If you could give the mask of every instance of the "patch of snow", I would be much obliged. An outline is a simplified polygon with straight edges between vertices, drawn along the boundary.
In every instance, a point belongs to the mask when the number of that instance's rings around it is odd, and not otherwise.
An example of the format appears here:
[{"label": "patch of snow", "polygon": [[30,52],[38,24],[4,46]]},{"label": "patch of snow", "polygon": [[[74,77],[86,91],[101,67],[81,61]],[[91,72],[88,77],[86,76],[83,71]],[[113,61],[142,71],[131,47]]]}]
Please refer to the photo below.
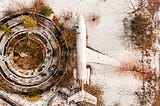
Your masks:
[{"label": "patch of snow", "polygon": [[104,92],[104,95],[103,95],[105,103],[106,106],[112,106],[118,103],[121,106],[131,106],[131,105],[135,106],[139,106],[138,99],[136,95],[135,94],[136,91],[140,89],[142,82],[143,81],[134,78],[134,76],[127,74],[129,75],[125,76],[116,72],[118,70],[114,67],[113,67],[105,65],[92,64],[93,72],[91,78],[91,82],[100,86]]}]

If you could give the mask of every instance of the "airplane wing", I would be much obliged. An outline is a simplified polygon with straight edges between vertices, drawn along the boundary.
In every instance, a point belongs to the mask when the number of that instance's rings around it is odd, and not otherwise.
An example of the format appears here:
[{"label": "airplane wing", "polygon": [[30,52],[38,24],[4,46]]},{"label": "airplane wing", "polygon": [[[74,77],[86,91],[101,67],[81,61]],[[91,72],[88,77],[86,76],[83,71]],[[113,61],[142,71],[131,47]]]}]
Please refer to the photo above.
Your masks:
[{"label": "airplane wing", "polygon": [[68,101],[68,103],[72,101],[77,102],[75,103],[79,102],[83,102],[82,101],[88,102],[92,104],[97,105],[97,98],[83,90],[81,91],[80,91],[77,93],[71,96],[67,99]]},{"label": "airplane wing", "polygon": [[114,58],[107,55],[101,53],[97,51],[90,48],[86,48],[87,50],[86,49],[87,53],[87,61],[86,59],[87,63],[93,63],[104,64],[114,66],[120,66],[120,62]]}]

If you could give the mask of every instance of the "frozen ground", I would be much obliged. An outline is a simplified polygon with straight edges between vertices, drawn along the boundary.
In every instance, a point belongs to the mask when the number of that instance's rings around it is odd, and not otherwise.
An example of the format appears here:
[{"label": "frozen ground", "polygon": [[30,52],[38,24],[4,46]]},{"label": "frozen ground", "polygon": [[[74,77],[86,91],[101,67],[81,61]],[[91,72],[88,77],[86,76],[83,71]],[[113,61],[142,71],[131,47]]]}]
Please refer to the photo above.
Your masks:
[{"label": "frozen ground", "polygon": [[[107,54],[117,59],[120,63],[131,60],[137,57],[138,55],[139,54],[133,51],[126,50],[122,42],[123,42],[120,37],[123,33],[123,25],[122,21],[125,16],[132,10],[130,1],[133,1],[133,5],[137,6],[135,0],[106,0],[106,3],[102,0],[46,0],[48,4],[52,7],[55,14],[59,17],[66,13],[71,12],[72,12],[72,16],[71,20],[67,21],[65,25],[70,28],[74,26],[76,22],[77,14],[82,13],[85,17],[87,25],[88,41],[88,46],[90,46],[95,49]],[[93,73],[91,77],[91,80],[92,84],[96,84],[100,86],[104,92],[103,97],[106,106],[116,106],[116,104],[119,106],[140,106],[139,103],[137,96],[134,95],[135,92],[139,90],[142,84],[142,81],[135,78],[133,75],[129,74],[120,74],[117,69],[119,68],[115,67],[114,67],[106,65],[94,64],[90,64],[93,68]],[[32,0],[4,0],[0,5],[3,9],[7,7],[13,1],[23,3],[21,4],[27,3],[26,5],[30,4]],[[100,19],[98,24],[91,24],[90,17],[90,16],[95,15],[93,14],[99,15]],[[40,101],[32,105],[37,106],[43,106],[42,103],[43,100],[40,100]],[[30,104],[31,103],[24,102],[25,106],[29,106]],[[11,5],[10,8],[15,8],[15,5]]]},{"label": "frozen ground", "polygon": [[117,104],[119,106],[137,106],[139,105],[137,97],[135,95],[135,91],[139,89],[140,89],[141,83],[142,82],[136,79],[131,75],[130,74],[126,75],[118,73],[116,68],[111,66],[100,65],[96,65],[92,64],[94,72],[93,70],[93,74],[91,80],[93,83],[98,85],[101,86],[101,87],[104,92],[103,98],[105,101],[105,105],[108,106],[115,106]]}]

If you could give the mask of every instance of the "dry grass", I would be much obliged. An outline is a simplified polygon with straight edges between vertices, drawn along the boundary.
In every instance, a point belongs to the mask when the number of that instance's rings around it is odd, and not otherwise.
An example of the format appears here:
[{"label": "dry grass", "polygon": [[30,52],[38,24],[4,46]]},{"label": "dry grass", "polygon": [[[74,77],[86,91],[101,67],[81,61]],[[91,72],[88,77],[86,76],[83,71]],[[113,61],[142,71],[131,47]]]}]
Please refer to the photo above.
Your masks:
[{"label": "dry grass", "polygon": [[159,0],[158,0],[148,0],[148,5],[149,3],[148,10],[154,19],[155,12],[156,13],[158,10],[159,12],[160,2]]},{"label": "dry grass", "polygon": [[55,14],[52,18],[52,21],[56,24],[57,28],[59,28],[60,31],[64,29],[64,27],[63,23],[59,22],[59,20]]},{"label": "dry grass", "polygon": [[67,70],[65,74],[60,82],[57,86],[60,87],[67,87],[73,85],[74,78],[73,73],[73,71],[76,66],[76,61],[72,55],[69,60],[69,64],[67,66]]},{"label": "dry grass", "polygon": [[29,97],[34,97],[42,94],[44,92],[38,88],[33,88],[29,89],[27,93],[23,95]]},{"label": "dry grass", "polygon": [[[96,85],[90,85],[86,87],[85,86],[85,90],[89,93],[96,97],[97,97],[97,106],[105,106],[102,96],[103,92],[102,92],[101,88]],[[81,102],[82,106],[95,106],[95,105],[85,102]]]},{"label": "dry grass", "polygon": [[0,87],[8,86],[10,84],[6,81],[1,80],[0,85]]},{"label": "dry grass", "polygon": [[128,24],[131,26],[129,26],[131,31],[130,35],[129,33],[124,35],[125,39],[126,37],[128,41],[131,42],[133,48],[136,49],[141,50],[145,51],[143,50],[148,50],[152,49],[153,46],[156,40],[156,36],[153,32],[154,29],[152,21],[150,16],[144,16],[146,15],[139,13],[141,14],[135,14],[133,18],[132,18]]},{"label": "dry grass", "polygon": [[23,95],[23,97],[27,99],[27,100],[31,102],[35,102],[39,100],[42,96],[41,93],[42,95],[42,91],[39,90],[35,88],[31,88],[33,89],[30,89],[28,93],[26,94],[28,95]]},{"label": "dry grass", "polygon": [[40,13],[41,9],[45,6],[45,4],[43,0],[35,0],[33,4],[30,8],[30,11],[34,13]]},{"label": "dry grass", "polygon": [[16,3],[19,7],[19,9],[15,9],[8,7],[8,9],[4,11],[4,15],[6,16],[16,14],[18,12],[30,12],[37,13],[41,14],[45,16],[51,16],[49,15],[54,12],[52,10],[47,4],[45,4],[44,0],[34,0],[33,3],[34,4],[29,7],[23,5],[18,3]]},{"label": "dry grass", "polygon": [[160,106],[160,76],[158,79],[158,84],[159,88],[156,93],[156,97],[152,106]]},{"label": "dry grass", "polygon": [[75,48],[76,44],[76,30],[74,29],[67,29],[65,28],[62,32],[62,36],[65,38],[66,42],[65,42],[67,46],[71,48]]},{"label": "dry grass", "polygon": [[61,23],[65,23],[69,22],[72,18],[73,16],[72,12],[63,12],[62,15],[59,16],[58,20],[62,21],[61,22]]},{"label": "dry grass", "polygon": [[29,37],[28,34],[23,34],[19,36],[20,38],[22,40],[19,40],[19,38],[14,38],[12,43],[9,46],[9,48],[14,48],[14,51],[13,49],[11,50],[12,49],[7,49],[7,53],[12,53],[13,51],[13,56],[12,58],[15,64],[15,66],[16,66],[21,69],[26,70],[33,69],[33,70],[39,66],[44,63],[45,48],[43,46],[38,40],[34,39],[33,38],[34,34],[29,34]]},{"label": "dry grass", "polygon": [[65,44],[71,49],[75,49],[76,45],[76,29],[69,29],[64,26],[64,23],[61,23],[57,17],[55,16],[53,16],[52,20],[53,20],[57,27],[61,32],[63,37],[65,40],[64,44],[65,42],[64,46]]},{"label": "dry grass", "polygon": [[33,4],[30,8],[30,12],[37,13],[41,14],[45,16],[50,16],[50,15],[53,11],[52,10],[49,6],[45,4],[44,0],[35,0]]},{"label": "dry grass", "polygon": [[74,79],[73,75],[73,71],[71,70],[67,70],[67,71],[60,82],[57,86],[58,87],[68,87],[68,86],[72,85]]},{"label": "dry grass", "polygon": [[40,95],[34,95],[36,96],[26,97],[27,100],[31,102],[35,102],[39,100],[42,96]]},{"label": "dry grass", "polygon": [[[160,3],[156,0],[139,0],[138,3],[138,8],[131,14],[129,15],[132,17],[128,18],[127,22],[124,22],[124,36],[122,37],[123,41],[125,38],[125,42],[128,42],[133,49],[142,50],[140,51],[151,50],[156,42],[157,36],[154,30],[155,30],[155,26],[154,24],[152,12],[153,12],[154,15],[155,9],[152,9],[155,8],[157,9],[158,8],[153,6],[155,6],[159,5],[155,3]],[[147,1],[148,3],[150,5],[147,5]],[[151,7],[153,8],[151,9],[150,9]]]}]

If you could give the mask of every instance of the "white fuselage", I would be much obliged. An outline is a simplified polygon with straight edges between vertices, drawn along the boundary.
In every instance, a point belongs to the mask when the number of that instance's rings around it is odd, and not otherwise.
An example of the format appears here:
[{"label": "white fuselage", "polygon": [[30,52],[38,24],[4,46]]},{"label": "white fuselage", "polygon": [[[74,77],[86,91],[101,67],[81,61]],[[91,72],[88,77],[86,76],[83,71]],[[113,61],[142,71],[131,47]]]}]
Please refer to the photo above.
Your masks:
[{"label": "white fuselage", "polygon": [[80,14],[78,21],[77,35],[76,39],[77,55],[77,67],[76,76],[77,80],[84,80],[85,82],[87,74],[86,70],[87,72],[86,67],[86,27],[84,17],[81,15]]},{"label": "white fuselage", "polygon": [[85,91],[84,90],[84,84],[89,84],[89,81],[90,71],[87,67],[86,69],[86,49],[87,51],[86,46],[86,27],[84,17],[81,15],[79,15],[78,22],[77,34],[76,39],[77,56],[77,67],[75,71],[74,69],[74,77],[77,81],[80,85],[81,83],[81,91],[80,91],[77,93],[71,96],[67,99],[69,105],[70,101],[73,101],[77,103],[78,102],[84,101],[97,105],[97,98],[94,96],[90,94]]}]

